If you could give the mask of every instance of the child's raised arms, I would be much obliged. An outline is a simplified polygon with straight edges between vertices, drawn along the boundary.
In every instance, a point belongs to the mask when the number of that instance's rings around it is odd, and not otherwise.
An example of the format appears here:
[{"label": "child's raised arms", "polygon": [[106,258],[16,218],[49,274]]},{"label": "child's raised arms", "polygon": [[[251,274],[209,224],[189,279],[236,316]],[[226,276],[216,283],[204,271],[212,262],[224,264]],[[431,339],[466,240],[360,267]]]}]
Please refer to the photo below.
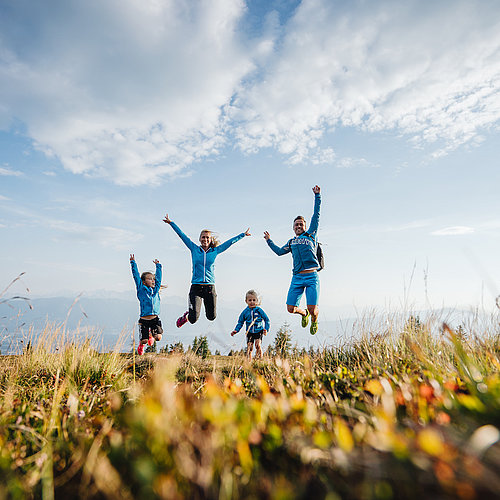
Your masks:
[{"label": "child's raised arms", "polygon": [[135,258],[134,254],[130,254],[130,261],[135,261]]}]

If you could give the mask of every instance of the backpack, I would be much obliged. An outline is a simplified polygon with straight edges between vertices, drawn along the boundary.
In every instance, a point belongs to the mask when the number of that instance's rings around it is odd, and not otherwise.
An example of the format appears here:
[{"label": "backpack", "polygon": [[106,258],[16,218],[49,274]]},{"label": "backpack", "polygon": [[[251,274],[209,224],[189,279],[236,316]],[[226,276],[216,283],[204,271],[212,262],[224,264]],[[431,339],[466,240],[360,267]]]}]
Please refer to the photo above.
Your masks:
[{"label": "backpack", "polygon": [[319,267],[318,271],[322,271],[320,270],[324,269],[324,254],[322,249],[322,245],[318,242],[317,241],[316,250],[316,256],[318,260],[319,264],[320,267]]}]

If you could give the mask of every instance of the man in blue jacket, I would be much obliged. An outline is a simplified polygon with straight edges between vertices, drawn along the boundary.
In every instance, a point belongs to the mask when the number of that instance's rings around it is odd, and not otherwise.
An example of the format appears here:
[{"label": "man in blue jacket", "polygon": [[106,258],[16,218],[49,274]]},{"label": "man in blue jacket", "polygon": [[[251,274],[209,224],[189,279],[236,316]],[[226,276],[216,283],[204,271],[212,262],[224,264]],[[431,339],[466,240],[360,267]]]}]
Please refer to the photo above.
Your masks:
[{"label": "man in blue jacket", "polygon": [[[315,196],[314,211],[308,232],[305,219],[301,215],[295,218],[293,225],[295,236],[282,247],[278,247],[271,239],[268,231],[264,231],[264,236],[270,248],[279,256],[292,252],[293,262],[293,274],[286,301],[288,313],[300,314],[302,318],[302,327],[306,328],[311,319],[310,332],[313,336],[318,331],[318,321],[319,309],[318,305],[319,289],[318,269],[321,269],[316,255],[317,241],[317,233],[319,225],[320,206],[321,202],[320,188],[317,184],[312,190]],[[306,294],[307,310],[301,309],[299,306],[304,290]]]}]

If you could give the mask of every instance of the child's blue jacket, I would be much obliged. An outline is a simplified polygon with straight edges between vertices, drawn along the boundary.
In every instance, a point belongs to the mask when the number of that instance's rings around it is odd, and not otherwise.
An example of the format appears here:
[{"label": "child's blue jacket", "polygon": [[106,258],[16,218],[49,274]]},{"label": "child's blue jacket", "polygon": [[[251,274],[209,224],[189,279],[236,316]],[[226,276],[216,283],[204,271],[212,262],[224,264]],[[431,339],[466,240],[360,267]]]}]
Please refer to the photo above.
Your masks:
[{"label": "child's blue jacket", "polygon": [[210,248],[205,252],[202,247],[190,240],[174,222],[170,222],[171,226],[191,252],[192,262],[192,275],[191,284],[215,284],[215,267],[214,262],[217,255],[225,251],[232,245],[244,237],[245,233],[240,234],[213,248]]},{"label": "child's blue jacket", "polygon": [[245,321],[246,325],[247,333],[260,333],[264,329],[269,332],[270,327],[270,323],[269,319],[267,315],[261,308],[257,306],[253,308],[247,306],[242,312],[239,317],[238,322],[235,328],[235,332],[239,332],[242,327]]},{"label": "child's blue jacket", "polygon": [[279,256],[284,255],[291,252],[293,259],[293,274],[297,274],[304,270],[319,269],[320,266],[316,255],[317,235],[319,224],[319,220],[321,200],[321,196],[318,192],[315,196],[314,211],[310,225],[306,232],[289,240],[283,247],[279,247],[270,239],[266,240],[269,247]]},{"label": "child's blue jacket", "polygon": [[132,259],[131,263],[132,275],[136,285],[137,291],[137,295],[140,305],[140,317],[152,315],[156,315],[159,316],[160,312],[160,297],[159,293],[162,279],[162,267],[160,263],[156,263],[155,284],[154,288],[149,287],[144,284],[141,279],[136,262]]}]

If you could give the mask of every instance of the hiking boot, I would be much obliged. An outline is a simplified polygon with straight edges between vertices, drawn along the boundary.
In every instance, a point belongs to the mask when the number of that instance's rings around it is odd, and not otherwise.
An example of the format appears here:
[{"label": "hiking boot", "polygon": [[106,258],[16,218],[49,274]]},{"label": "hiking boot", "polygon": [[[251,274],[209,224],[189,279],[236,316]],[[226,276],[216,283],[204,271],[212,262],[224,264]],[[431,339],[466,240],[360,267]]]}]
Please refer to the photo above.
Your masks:
[{"label": "hiking boot", "polygon": [[318,329],[318,323],[317,321],[315,322],[311,322],[310,331],[311,335],[315,335],[317,333]]},{"label": "hiking boot", "polygon": [[309,322],[310,314],[308,310],[306,310],[306,315],[304,316],[302,316],[302,320],[301,324],[303,328],[306,328]]},{"label": "hiking boot", "polygon": [[187,315],[188,317],[188,311],[186,311],[182,316],[178,318],[176,322],[176,326],[179,328],[185,324],[188,320]]},{"label": "hiking boot", "polygon": [[144,354],[145,344],[141,344],[143,343],[139,344],[138,349],[137,348],[138,355],[142,355]]},{"label": "hiking boot", "polygon": [[155,339],[154,339],[152,335],[150,335],[148,339],[147,345],[148,344],[149,346],[153,346],[154,342]]}]

